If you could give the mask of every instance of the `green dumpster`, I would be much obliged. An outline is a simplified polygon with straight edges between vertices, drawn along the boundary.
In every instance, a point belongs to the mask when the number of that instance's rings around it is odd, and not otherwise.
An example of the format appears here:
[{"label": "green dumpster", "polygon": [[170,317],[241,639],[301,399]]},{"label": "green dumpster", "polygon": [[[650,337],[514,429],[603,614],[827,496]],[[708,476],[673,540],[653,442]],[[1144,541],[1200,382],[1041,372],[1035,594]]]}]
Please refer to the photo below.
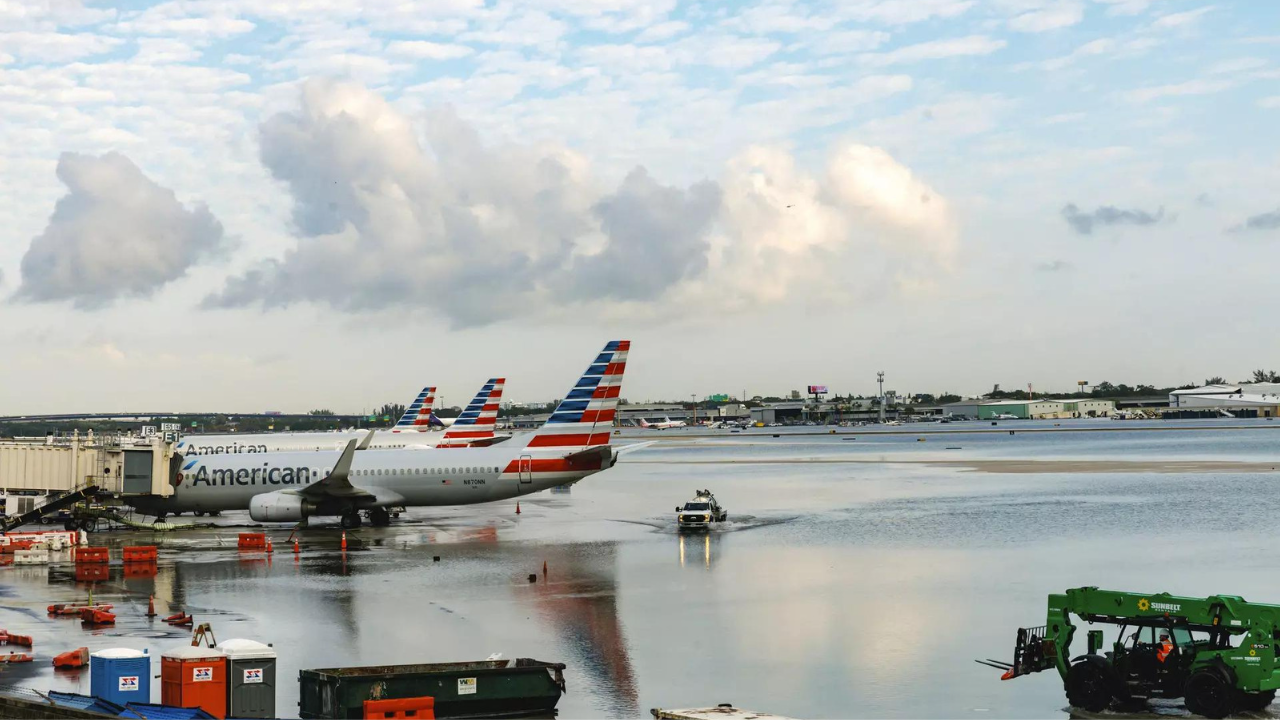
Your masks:
[{"label": "green dumpster", "polygon": [[515,660],[357,667],[301,670],[299,674],[300,695],[299,713],[302,718],[364,718],[363,703],[367,700],[387,700],[429,696],[435,699],[436,718],[520,717],[548,713],[554,709],[564,689],[563,664],[520,658]]}]

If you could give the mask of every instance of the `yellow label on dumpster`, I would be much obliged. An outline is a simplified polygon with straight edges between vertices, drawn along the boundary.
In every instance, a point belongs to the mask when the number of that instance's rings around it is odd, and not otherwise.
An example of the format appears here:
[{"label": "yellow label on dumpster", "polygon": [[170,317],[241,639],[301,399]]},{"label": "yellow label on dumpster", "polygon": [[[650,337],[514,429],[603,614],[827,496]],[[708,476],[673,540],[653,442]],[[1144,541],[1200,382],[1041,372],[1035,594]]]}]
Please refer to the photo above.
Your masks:
[{"label": "yellow label on dumpster", "polygon": [[457,693],[459,695],[465,695],[476,694],[477,686],[477,678],[458,678]]}]

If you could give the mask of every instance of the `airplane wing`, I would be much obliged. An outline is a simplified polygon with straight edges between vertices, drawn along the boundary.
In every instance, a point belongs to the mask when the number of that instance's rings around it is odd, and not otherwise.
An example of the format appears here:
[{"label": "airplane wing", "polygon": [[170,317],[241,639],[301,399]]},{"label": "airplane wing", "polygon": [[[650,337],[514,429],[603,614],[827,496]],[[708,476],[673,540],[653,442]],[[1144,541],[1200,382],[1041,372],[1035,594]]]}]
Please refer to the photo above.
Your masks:
[{"label": "airplane wing", "polygon": [[350,470],[355,453],[360,443],[358,439],[351,439],[346,446],[330,474],[319,481],[298,491],[301,495],[313,498],[325,497],[348,498],[373,497],[369,492],[351,485],[349,479]]},{"label": "airplane wing", "polygon": [[645,441],[616,447],[615,450],[618,455],[622,455],[625,454],[648,447],[657,443],[657,441]]}]

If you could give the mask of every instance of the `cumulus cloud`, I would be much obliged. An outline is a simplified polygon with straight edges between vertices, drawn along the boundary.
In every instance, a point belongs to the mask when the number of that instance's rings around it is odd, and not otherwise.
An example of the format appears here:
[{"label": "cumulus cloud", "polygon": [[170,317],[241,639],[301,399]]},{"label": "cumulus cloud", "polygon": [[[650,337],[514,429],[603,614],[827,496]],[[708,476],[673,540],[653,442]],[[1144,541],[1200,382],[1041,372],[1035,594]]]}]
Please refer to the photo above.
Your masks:
[{"label": "cumulus cloud", "polygon": [[1079,234],[1091,234],[1095,227],[1121,225],[1149,226],[1160,222],[1164,216],[1164,208],[1160,207],[1155,214],[1139,209],[1123,209],[1112,206],[1101,206],[1090,212],[1081,211],[1075,204],[1070,203],[1063,207],[1061,212],[1068,225]]},{"label": "cumulus cloud", "polygon": [[825,283],[838,291],[851,252],[866,266],[870,257],[888,258],[895,277],[947,264],[956,238],[947,201],[881,149],[848,143],[833,151],[822,176],[798,170],[790,153],[778,148],[749,148],[728,163],[723,177],[682,187],[662,183],[641,166],[633,169],[612,190],[593,175],[588,158],[556,145],[484,144],[475,129],[447,108],[426,112],[418,124],[361,85],[315,78],[302,84],[300,108],[268,118],[259,129],[262,161],[291,194],[297,244],[282,257],[234,278],[206,301],[206,307],[281,306],[310,301],[353,312],[396,306],[440,312],[456,326],[480,325],[507,318],[588,309],[651,313],[677,311],[691,302],[719,308],[745,307],[780,297],[803,286],[807,294]]},{"label": "cumulus cloud", "polygon": [[65,152],[59,159],[56,174],[69,190],[57,203],[46,229],[32,241],[21,263],[21,284],[16,297],[34,302],[72,300],[77,308],[91,308],[108,304],[120,298],[149,296],[168,283],[183,276],[190,267],[222,246],[224,228],[202,203],[189,209],[178,201],[173,191],[150,180],[129,158],[114,152],[99,157]]},{"label": "cumulus cloud", "polygon": [[1242,223],[1231,228],[1230,232],[1261,231],[1270,231],[1280,229],[1280,207],[1276,210],[1259,214],[1249,217]]}]

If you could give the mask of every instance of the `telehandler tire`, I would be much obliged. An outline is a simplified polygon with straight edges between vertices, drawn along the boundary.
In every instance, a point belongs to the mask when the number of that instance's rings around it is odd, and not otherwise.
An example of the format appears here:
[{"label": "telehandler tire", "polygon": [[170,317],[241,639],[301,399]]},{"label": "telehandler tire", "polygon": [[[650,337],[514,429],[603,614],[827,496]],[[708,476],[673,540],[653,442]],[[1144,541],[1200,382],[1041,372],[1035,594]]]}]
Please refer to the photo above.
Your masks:
[{"label": "telehandler tire", "polygon": [[1105,664],[1091,660],[1086,657],[1070,667],[1065,680],[1065,688],[1068,701],[1072,706],[1091,712],[1101,712],[1109,707],[1112,697],[1112,678]]},{"label": "telehandler tire", "polygon": [[1223,718],[1232,713],[1236,706],[1235,700],[1239,694],[1233,685],[1229,683],[1222,673],[1216,669],[1208,668],[1193,673],[1187,681],[1184,692],[1186,709],[1192,713],[1216,720]]}]

